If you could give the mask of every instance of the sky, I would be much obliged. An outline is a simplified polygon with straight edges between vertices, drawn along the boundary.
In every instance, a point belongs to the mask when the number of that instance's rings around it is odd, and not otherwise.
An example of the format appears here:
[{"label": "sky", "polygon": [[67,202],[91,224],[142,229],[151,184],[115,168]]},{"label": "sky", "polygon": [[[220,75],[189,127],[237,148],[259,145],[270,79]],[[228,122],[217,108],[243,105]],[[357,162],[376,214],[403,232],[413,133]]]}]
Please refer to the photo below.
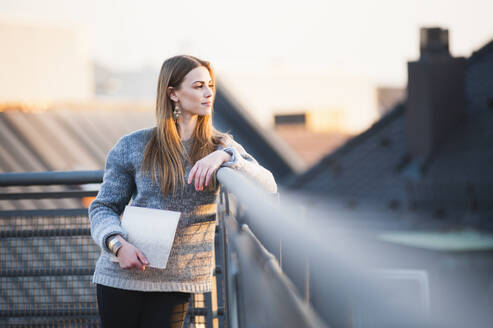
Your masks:
[{"label": "sky", "polygon": [[147,66],[159,67],[163,60],[175,54],[188,53],[209,60],[218,72],[239,73],[263,73],[275,68],[294,73],[335,74],[347,74],[365,77],[378,84],[404,86],[407,78],[406,61],[418,59],[419,26],[440,26],[449,29],[451,53],[456,56],[467,56],[493,38],[493,1],[477,0],[461,1],[447,0],[356,0],[336,1],[328,0],[280,1],[252,0],[239,2],[231,0],[189,1],[71,0],[0,0],[0,19],[74,26],[85,32],[90,55],[97,61],[112,68],[130,70]]}]

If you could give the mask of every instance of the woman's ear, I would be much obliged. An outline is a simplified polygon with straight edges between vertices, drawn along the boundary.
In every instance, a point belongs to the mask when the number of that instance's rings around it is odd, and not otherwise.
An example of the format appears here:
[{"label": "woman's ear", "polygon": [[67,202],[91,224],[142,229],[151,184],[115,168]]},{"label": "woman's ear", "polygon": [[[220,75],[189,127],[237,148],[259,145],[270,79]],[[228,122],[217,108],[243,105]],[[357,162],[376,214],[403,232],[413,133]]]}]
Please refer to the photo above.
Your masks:
[{"label": "woman's ear", "polygon": [[178,96],[177,98],[176,92],[174,88],[170,86],[170,87],[167,88],[167,93],[171,100],[175,102],[179,101],[178,100]]}]

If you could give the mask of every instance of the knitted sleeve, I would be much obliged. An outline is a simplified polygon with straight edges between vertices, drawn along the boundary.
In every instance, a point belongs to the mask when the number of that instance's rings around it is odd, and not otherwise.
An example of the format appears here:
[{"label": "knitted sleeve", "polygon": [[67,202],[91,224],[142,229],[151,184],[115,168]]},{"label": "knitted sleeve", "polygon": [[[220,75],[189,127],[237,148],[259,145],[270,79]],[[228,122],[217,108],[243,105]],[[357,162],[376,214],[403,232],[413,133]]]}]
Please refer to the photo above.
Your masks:
[{"label": "knitted sleeve", "polygon": [[89,215],[91,230],[91,236],[100,247],[106,252],[110,252],[106,244],[106,238],[113,234],[120,234],[127,239],[127,234],[121,226],[120,217],[126,205],[128,204],[135,189],[135,183],[134,178],[125,161],[125,147],[126,149],[125,137],[122,137],[110,150],[107,156],[102,184],[96,198],[91,204],[89,208]]},{"label": "knitted sleeve", "polygon": [[271,172],[263,167],[248,153],[245,150],[242,146],[231,138],[227,138],[225,142],[225,146],[218,146],[218,149],[228,152],[231,156],[230,161],[223,163],[220,167],[228,167],[237,170],[261,186],[269,192],[276,193],[277,191],[277,185]]}]

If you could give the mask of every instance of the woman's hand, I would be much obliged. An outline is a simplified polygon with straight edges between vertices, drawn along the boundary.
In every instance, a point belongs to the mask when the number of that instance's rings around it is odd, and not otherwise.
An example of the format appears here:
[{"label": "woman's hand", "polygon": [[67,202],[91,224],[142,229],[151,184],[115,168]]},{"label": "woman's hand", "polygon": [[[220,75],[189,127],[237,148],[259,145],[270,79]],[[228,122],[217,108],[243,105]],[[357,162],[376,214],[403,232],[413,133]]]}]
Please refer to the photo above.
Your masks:
[{"label": "woman's hand", "polygon": [[202,191],[205,183],[205,186],[208,186],[212,176],[217,169],[225,162],[231,160],[231,155],[222,150],[218,150],[213,152],[196,162],[190,171],[188,179],[188,184],[195,182],[195,189],[198,191]]},{"label": "woman's hand", "polygon": [[146,258],[135,246],[128,242],[120,236],[118,237],[122,244],[122,247],[119,248],[116,255],[118,259],[121,269],[130,269],[135,268],[145,270],[145,266],[149,264],[148,260]]}]

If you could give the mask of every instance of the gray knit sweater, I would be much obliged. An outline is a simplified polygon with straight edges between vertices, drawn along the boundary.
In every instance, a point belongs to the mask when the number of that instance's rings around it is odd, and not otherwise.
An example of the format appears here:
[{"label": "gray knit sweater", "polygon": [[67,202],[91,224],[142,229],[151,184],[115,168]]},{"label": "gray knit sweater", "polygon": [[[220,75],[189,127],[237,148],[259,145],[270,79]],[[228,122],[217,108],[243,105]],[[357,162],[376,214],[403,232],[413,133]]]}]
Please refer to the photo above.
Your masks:
[{"label": "gray knit sweater", "polygon": [[[210,292],[212,288],[211,280],[213,269],[213,243],[215,228],[216,203],[218,191],[196,191],[192,183],[184,188],[183,193],[179,192],[173,197],[171,193],[164,198],[158,185],[153,183],[149,174],[138,174],[146,145],[150,137],[153,127],[135,131],[122,137],[111,149],[107,156],[104,175],[100,190],[96,198],[91,204],[89,210],[92,237],[102,250],[95,268],[93,283],[124,289],[146,291],[172,291],[196,293]],[[107,237],[117,233],[126,238],[128,234],[121,227],[120,216],[131,199],[134,206],[163,209],[182,212],[166,269],[147,268],[144,272],[138,269],[121,269],[118,263],[109,261],[111,254],[105,243]],[[237,170],[262,185],[271,192],[275,192],[277,187],[272,174],[264,168],[237,143],[230,139],[225,146],[233,153],[232,160],[222,165]],[[185,154],[190,148],[193,140],[188,140],[183,143]],[[191,167],[186,164],[186,181]]]}]

